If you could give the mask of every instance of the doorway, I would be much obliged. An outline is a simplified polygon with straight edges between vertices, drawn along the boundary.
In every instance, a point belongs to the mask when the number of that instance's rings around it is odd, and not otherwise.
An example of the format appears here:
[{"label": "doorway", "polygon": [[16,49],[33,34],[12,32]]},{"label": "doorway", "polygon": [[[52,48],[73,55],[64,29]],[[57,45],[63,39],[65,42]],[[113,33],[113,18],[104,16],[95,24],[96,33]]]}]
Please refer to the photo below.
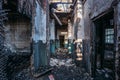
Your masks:
[{"label": "doorway", "polygon": [[114,70],[115,64],[114,65],[115,60],[114,47],[114,15],[113,17],[114,12],[112,11],[110,12],[102,17],[101,17],[98,19],[94,21],[95,27],[95,60],[94,69],[95,71],[99,69],[100,70],[104,70],[108,71],[107,70],[111,71],[112,75],[111,76],[115,75],[114,74]]},{"label": "doorway", "polygon": [[60,48],[64,48],[64,35],[60,35],[59,37],[60,43]]}]

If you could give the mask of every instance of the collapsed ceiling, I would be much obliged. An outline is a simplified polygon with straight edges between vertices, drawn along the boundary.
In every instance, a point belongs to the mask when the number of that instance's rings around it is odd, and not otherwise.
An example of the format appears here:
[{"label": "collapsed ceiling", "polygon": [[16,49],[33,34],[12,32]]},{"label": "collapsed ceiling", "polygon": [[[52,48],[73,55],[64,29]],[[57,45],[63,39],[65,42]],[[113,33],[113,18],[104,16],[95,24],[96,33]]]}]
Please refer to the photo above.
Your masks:
[{"label": "collapsed ceiling", "polygon": [[[68,20],[71,19],[72,13],[73,12],[73,5],[76,0],[50,0],[50,15],[52,19],[55,19],[56,21],[55,21],[55,24],[56,26],[67,26],[68,24]],[[54,12],[54,14],[56,14],[57,17],[58,19],[56,19],[56,17],[53,15],[53,12]],[[60,24],[61,21],[62,25]],[[59,20],[58,20],[59,19]]]}]

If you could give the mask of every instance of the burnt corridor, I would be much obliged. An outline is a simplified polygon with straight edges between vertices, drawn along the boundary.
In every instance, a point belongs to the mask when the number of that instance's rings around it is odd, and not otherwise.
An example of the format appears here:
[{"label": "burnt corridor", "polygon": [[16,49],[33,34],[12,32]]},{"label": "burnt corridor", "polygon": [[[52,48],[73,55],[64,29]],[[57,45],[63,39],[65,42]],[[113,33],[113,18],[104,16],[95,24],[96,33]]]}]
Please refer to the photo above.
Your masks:
[{"label": "burnt corridor", "polygon": [[0,80],[120,80],[120,0],[0,0]]}]

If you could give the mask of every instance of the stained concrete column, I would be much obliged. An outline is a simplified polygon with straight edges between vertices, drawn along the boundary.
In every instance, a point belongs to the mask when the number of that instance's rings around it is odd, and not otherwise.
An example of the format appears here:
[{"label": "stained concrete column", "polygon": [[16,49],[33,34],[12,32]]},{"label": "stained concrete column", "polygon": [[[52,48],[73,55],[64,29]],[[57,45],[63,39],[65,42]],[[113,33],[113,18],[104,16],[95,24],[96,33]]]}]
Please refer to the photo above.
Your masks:
[{"label": "stained concrete column", "polygon": [[[47,35],[48,29],[47,31],[48,26],[47,25],[48,23],[47,18],[48,20],[47,16],[48,17],[47,15],[46,8],[45,9],[41,7],[41,3],[40,5],[38,1],[36,1],[35,11],[34,11],[35,13],[32,18],[33,18],[32,23],[33,21],[32,32],[33,47],[33,65],[35,70],[37,70],[40,66],[44,66],[48,65],[48,58],[47,49],[48,51],[47,46],[48,46],[47,43]],[[45,5],[43,6],[47,7]]]}]

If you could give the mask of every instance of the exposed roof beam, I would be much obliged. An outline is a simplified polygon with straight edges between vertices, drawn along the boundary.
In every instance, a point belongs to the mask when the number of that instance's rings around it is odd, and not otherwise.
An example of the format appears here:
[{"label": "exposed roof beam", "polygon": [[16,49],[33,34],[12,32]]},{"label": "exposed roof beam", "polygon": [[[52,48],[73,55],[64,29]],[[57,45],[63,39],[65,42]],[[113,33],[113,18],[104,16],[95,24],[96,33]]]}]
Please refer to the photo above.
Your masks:
[{"label": "exposed roof beam", "polygon": [[72,4],[72,0],[50,0],[51,3],[55,3],[62,2],[66,3],[71,2]]},{"label": "exposed roof beam", "polygon": [[57,20],[60,25],[62,25],[61,21],[60,20],[54,12],[51,14],[53,14],[56,20]]}]

